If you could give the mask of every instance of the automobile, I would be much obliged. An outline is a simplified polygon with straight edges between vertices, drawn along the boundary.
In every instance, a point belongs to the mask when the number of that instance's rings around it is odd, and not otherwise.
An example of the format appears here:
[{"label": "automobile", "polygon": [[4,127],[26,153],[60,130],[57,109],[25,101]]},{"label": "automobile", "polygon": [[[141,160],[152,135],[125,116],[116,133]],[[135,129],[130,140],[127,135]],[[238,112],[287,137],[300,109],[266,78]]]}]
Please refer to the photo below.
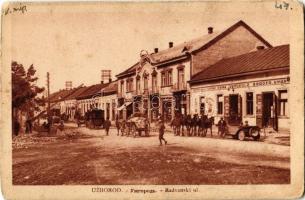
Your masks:
[{"label": "automobile", "polygon": [[232,134],[233,138],[237,139],[241,141],[245,140],[245,138],[253,138],[253,140],[258,141],[260,138],[260,128],[257,126],[252,126],[248,125],[246,126],[241,126]]},{"label": "automobile", "polygon": [[148,121],[146,117],[143,113],[134,113],[134,114],[130,116],[126,122],[126,124],[129,130],[129,133],[136,137],[137,134],[137,132],[140,137],[142,135],[142,131],[146,132],[145,133],[145,136],[149,136],[149,132],[150,126]]}]

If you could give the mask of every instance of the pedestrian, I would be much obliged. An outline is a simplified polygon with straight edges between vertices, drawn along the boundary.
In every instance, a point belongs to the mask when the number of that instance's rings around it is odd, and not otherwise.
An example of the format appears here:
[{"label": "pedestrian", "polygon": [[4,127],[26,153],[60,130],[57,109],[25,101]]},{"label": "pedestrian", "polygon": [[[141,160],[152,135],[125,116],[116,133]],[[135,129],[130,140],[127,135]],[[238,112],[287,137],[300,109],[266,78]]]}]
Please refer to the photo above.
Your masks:
[{"label": "pedestrian", "polygon": [[221,118],[218,122],[217,127],[218,125],[218,134],[219,136],[219,132],[221,137],[225,137],[226,127],[227,129],[226,124],[226,122],[223,118],[222,116]]},{"label": "pedestrian", "polygon": [[164,122],[162,117],[159,117],[158,123],[159,135],[160,146],[162,146],[162,139],[164,142],[166,146],[167,142],[164,138],[164,133],[165,129]]},{"label": "pedestrian", "polygon": [[115,125],[116,123],[117,132],[117,136],[119,136],[120,127],[120,123],[118,118],[118,114],[116,117]]},{"label": "pedestrian", "polygon": [[108,116],[105,122],[104,121],[104,126],[106,133],[107,137],[109,135],[109,131],[111,124],[110,119],[109,121],[109,117]]}]

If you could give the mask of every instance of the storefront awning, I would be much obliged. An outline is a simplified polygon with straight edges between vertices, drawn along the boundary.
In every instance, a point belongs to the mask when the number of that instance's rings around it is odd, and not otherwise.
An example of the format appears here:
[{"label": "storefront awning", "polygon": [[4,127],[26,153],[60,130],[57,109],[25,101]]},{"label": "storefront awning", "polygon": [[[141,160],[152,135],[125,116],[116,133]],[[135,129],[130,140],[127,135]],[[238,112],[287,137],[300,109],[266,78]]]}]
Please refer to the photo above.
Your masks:
[{"label": "storefront awning", "polygon": [[124,109],[125,108],[125,104],[124,104],[116,109],[119,111],[120,111]]},{"label": "storefront awning", "polygon": [[126,107],[132,104],[134,102],[126,102],[125,105]]},{"label": "storefront awning", "polygon": [[122,110],[133,103],[134,102],[126,102],[121,106],[116,109],[119,111],[121,111]]}]

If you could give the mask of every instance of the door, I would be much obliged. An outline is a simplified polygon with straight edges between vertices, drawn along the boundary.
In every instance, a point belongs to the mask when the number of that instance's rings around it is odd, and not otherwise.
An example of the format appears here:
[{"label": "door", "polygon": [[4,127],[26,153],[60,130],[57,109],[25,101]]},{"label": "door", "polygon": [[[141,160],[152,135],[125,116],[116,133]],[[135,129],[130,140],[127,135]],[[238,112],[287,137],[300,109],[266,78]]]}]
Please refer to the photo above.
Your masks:
[{"label": "door", "polygon": [[270,92],[271,93],[263,93],[263,126],[266,127],[273,127],[274,125],[274,117],[275,112],[274,101],[274,94]]},{"label": "door", "polygon": [[256,125],[260,127],[261,129],[263,126],[263,120],[262,115],[263,117],[262,110],[262,94],[256,94]]},{"label": "door", "polygon": [[163,108],[163,113],[164,121],[168,122],[171,121],[171,113],[172,105],[171,101],[163,101],[163,106],[162,104]]},{"label": "door", "polygon": [[242,113],[242,100],[240,96],[238,95],[230,95],[229,98],[229,123],[232,125],[239,125],[241,123]]}]

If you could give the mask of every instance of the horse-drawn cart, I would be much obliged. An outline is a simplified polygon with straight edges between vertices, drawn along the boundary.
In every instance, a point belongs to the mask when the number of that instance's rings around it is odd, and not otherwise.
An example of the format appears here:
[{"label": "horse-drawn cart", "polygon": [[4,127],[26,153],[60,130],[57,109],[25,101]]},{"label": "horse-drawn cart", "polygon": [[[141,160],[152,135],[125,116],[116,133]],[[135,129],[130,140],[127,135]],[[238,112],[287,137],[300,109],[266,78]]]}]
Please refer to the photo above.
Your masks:
[{"label": "horse-drawn cart", "polygon": [[138,136],[142,136],[142,131],[144,131],[144,136],[149,136],[150,128],[149,122],[148,121],[144,114],[140,113],[136,113],[129,117],[127,121],[122,121],[121,124],[121,130],[123,135],[127,135],[128,136],[130,135],[136,137],[138,134]]}]

